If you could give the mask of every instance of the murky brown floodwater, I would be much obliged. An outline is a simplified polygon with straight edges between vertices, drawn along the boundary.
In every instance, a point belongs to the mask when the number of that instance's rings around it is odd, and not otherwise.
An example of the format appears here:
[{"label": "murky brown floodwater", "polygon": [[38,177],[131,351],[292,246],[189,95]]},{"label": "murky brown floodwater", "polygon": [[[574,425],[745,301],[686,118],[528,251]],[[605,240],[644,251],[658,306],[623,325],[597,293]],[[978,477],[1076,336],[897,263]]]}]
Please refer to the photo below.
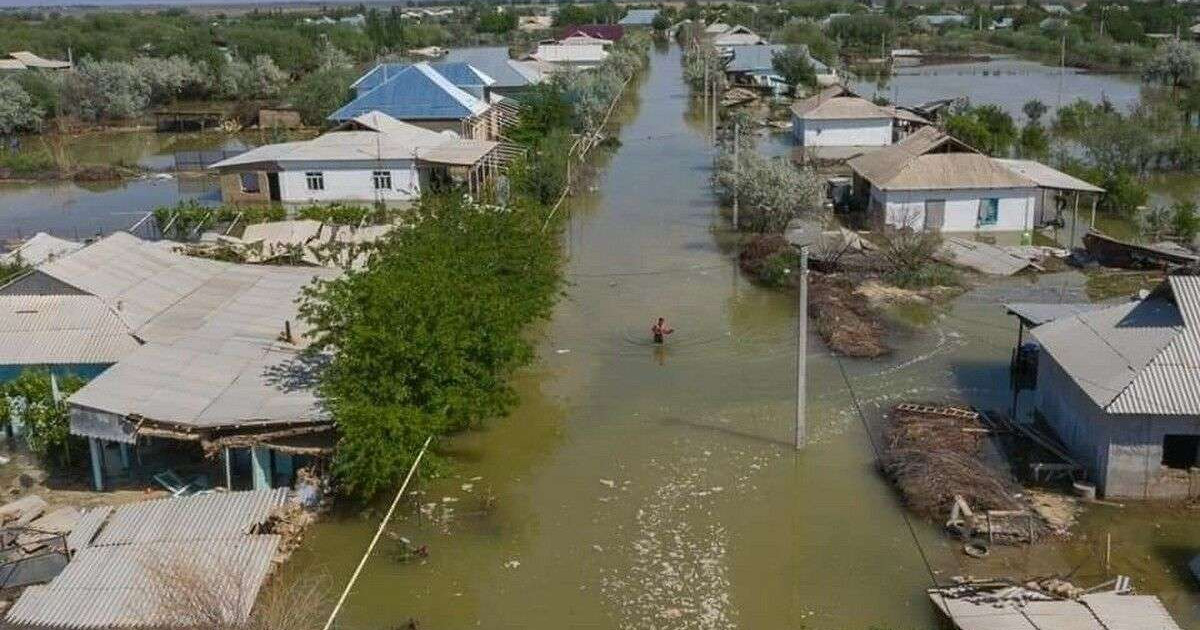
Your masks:
[{"label": "murky brown floodwater", "polygon": [[[519,378],[523,404],[508,418],[443,444],[455,467],[450,478],[420,484],[423,495],[404,509],[390,530],[430,549],[429,559],[402,562],[387,538],[372,558],[337,624],[340,629],[385,630],[416,618],[423,630],[469,628],[661,628],[847,629],[935,627],[935,616],[923,593],[931,583],[891,489],[874,471],[871,448],[836,362],[813,337],[809,352],[811,445],[799,455],[791,447],[795,358],[794,296],[753,286],[737,274],[707,183],[711,155],[680,78],[679,51],[653,53],[649,76],[622,113],[621,145],[589,196],[576,199],[569,237],[569,288],[540,344],[540,363]],[[1082,299],[1078,275],[1002,282],[974,291],[933,322],[899,335],[896,355],[882,361],[846,361],[852,387],[872,423],[886,406],[903,399],[960,400],[987,408],[1009,407],[1007,360],[1016,330],[997,304],[1004,300]],[[1200,536],[1185,513],[1163,518],[1160,528],[1130,509],[1094,513],[1071,545],[994,553],[986,565],[968,560],[931,525],[916,530],[941,580],[955,574],[1066,572],[1088,556],[1108,528],[1116,532],[1116,570],[1128,572],[1144,587],[1165,593],[1172,610],[1191,628],[1198,628],[1190,582],[1182,575],[1145,581],[1200,548]],[[379,512],[328,518],[314,528],[281,577],[324,571],[343,585],[378,523]],[[648,326],[660,314],[679,330],[661,352],[647,344]],[[1094,562],[1077,575],[1098,573]]]}]

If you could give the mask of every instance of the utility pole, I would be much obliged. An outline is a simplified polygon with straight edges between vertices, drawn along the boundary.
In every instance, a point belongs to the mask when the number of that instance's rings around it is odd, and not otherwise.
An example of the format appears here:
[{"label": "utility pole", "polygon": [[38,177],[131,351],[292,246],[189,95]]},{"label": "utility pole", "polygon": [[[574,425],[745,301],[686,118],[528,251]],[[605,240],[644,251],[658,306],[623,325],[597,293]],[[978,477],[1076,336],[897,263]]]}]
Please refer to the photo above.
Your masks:
[{"label": "utility pole", "polygon": [[714,67],[713,76],[712,105],[711,118],[713,142],[716,146],[717,142],[717,88],[719,76],[715,68]]},{"label": "utility pole", "polygon": [[795,448],[800,451],[807,443],[806,415],[806,367],[807,339],[808,249],[808,245],[801,245],[800,250],[800,276],[798,296],[797,351],[797,397],[795,425]]},{"label": "utility pole", "polygon": [[702,102],[702,109],[703,119],[707,124],[708,110],[708,102],[710,85],[709,84],[709,66],[706,58],[704,58],[704,94]]},{"label": "utility pole", "polygon": [[733,139],[734,177],[732,215],[732,221],[735,231],[739,229],[739,203],[738,188],[740,183],[739,176],[740,172],[739,153],[740,128],[739,121],[735,117],[733,130],[734,132]]}]

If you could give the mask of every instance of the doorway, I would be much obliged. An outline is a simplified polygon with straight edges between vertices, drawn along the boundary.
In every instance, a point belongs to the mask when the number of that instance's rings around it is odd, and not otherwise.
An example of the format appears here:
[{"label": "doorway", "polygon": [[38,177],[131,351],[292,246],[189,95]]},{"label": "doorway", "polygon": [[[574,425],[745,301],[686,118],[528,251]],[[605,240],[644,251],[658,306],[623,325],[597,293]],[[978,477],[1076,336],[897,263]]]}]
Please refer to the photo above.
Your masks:
[{"label": "doorway", "polygon": [[276,172],[267,173],[269,199],[272,201],[281,201],[281,195],[279,178],[279,174]]},{"label": "doorway", "polygon": [[944,226],[945,220],[945,199],[930,199],[925,201],[924,228],[927,231],[941,231]]}]

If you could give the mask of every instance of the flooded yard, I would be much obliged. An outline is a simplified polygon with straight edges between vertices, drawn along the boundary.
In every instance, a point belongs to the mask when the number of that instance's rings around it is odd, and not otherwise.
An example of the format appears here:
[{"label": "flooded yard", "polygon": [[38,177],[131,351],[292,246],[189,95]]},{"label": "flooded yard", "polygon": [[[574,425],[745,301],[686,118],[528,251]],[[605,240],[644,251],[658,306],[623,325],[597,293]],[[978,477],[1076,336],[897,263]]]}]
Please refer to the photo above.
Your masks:
[{"label": "flooded yard", "polygon": [[1067,105],[1078,99],[1096,102],[1106,99],[1123,111],[1138,101],[1142,89],[1139,75],[1095,73],[1075,68],[1061,68],[1019,58],[1000,56],[987,61],[964,63],[934,64],[896,68],[892,77],[881,79],[866,77],[852,83],[851,87],[867,98],[879,95],[898,105],[915,105],[938,99],[966,97],[974,104],[995,104],[1012,114],[1018,122],[1023,121],[1022,105],[1032,99],[1038,99],[1050,107],[1050,116],[1060,105]]},{"label": "flooded yard", "polygon": [[[954,575],[1075,573],[1081,584],[1103,577],[1099,541],[1113,532],[1113,572],[1128,573],[1145,592],[1159,593],[1185,628],[1200,628],[1199,600],[1183,564],[1200,543],[1192,515],[1176,510],[1147,512],[1135,507],[1090,509],[1072,539],[1034,549],[999,550],[984,561],[970,560],[934,526],[915,521],[911,534],[895,493],[876,472],[870,436],[877,433],[884,410],[902,400],[964,402],[987,410],[1010,408],[1008,362],[1017,327],[999,305],[1005,301],[1083,300],[1083,276],[1074,273],[990,282],[896,334],[894,355],[878,361],[838,360],[813,335],[808,344],[810,445],[799,453],[792,448],[797,313],[794,294],[757,287],[738,274],[728,233],[707,186],[712,153],[680,75],[679,50],[653,52],[649,74],[620,112],[620,144],[590,193],[572,199],[566,295],[539,336],[539,363],[518,381],[522,403],[510,417],[447,441],[448,476],[419,483],[347,601],[336,627],[357,630],[393,628],[415,619],[421,628],[780,628],[845,629],[934,627],[936,618],[923,590]],[[326,572],[341,589],[383,514],[377,507],[365,510],[347,508],[318,524],[284,570],[279,588],[295,575]],[[649,344],[649,325],[660,315],[678,330],[663,349]],[[399,552],[399,536],[429,548],[428,559],[409,559]]]}]

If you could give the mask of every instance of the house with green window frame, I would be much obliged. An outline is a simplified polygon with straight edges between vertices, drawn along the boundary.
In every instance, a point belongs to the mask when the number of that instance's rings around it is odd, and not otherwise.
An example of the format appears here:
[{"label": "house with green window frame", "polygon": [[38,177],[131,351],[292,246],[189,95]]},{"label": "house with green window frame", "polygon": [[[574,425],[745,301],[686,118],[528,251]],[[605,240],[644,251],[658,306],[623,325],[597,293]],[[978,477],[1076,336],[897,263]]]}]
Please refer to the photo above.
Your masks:
[{"label": "house with green window frame", "polygon": [[[999,160],[980,153],[962,142],[933,128],[924,128],[897,143],[852,159],[848,163],[854,173],[853,195],[856,206],[866,210],[874,223],[897,228],[950,232],[1024,232],[1058,219],[1064,193],[1101,190],[1039,163]],[[1091,189],[1064,187],[1066,179]]]}]

